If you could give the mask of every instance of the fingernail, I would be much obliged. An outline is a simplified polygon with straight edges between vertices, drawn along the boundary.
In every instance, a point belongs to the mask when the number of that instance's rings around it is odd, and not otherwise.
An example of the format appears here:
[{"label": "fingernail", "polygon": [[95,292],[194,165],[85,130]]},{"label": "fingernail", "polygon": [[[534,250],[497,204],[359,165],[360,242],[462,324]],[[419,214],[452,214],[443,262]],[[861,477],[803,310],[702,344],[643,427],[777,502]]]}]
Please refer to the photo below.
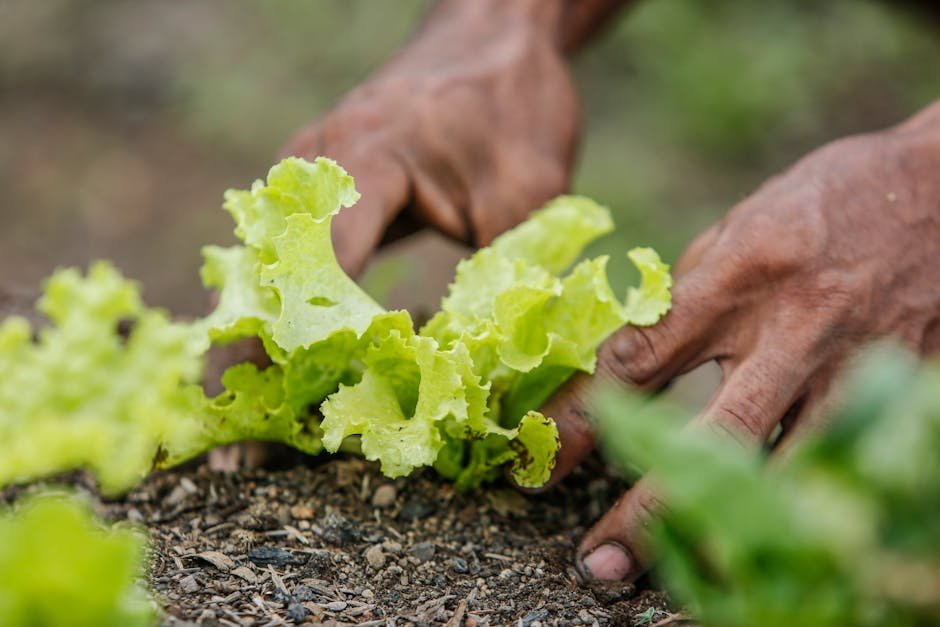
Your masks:
[{"label": "fingernail", "polygon": [[618,581],[623,579],[631,572],[633,565],[633,560],[624,548],[618,545],[609,543],[600,545],[582,559],[582,563],[589,577],[600,580]]}]

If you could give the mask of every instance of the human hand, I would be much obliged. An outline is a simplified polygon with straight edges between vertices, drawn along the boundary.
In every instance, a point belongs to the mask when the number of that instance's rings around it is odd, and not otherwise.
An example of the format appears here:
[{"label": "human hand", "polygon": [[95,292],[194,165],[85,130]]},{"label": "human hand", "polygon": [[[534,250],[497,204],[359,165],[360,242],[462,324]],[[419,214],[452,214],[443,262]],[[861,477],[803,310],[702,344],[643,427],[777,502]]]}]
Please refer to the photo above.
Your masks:
[{"label": "human hand", "polygon": [[355,177],[362,196],[357,205],[339,214],[333,222],[333,238],[339,261],[350,274],[356,275],[390,228],[414,229],[417,224],[429,225],[454,238],[481,246],[525,218],[526,214],[567,189],[578,131],[578,100],[557,35],[546,12],[556,2],[506,2],[499,1],[444,2],[436,7],[414,39],[374,76],[346,96],[335,108],[293,137],[283,152],[310,158],[323,154],[336,160]]},{"label": "human hand", "polygon": [[[606,379],[649,390],[660,389],[674,377],[713,359],[720,365],[724,380],[700,415],[690,425],[756,450],[766,444],[779,425],[781,431],[772,443],[776,456],[824,425],[827,405],[832,402],[832,382],[843,363],[864,343],[880,337],[893,337],[923,355],[940,351],[940,167],[940,105],[936,105],[901,126],[883,132],[838,140],[810,154],[783,174],[770,180],[694,241],[676,264],[673,308],[659,324],[648,328],[626,327],[610,338],[601,349],[596,379]],[[629,490],[583,539],[578,552],[579,569],[587,576],[599,579],[635,579],[652,557],[645,528],[663,507],[648,475]],[[571,380],[542,410],[557,420],[562,444],[552,482],[565,475],[595,444],[584,407],[591,382],[582,375]]]}]

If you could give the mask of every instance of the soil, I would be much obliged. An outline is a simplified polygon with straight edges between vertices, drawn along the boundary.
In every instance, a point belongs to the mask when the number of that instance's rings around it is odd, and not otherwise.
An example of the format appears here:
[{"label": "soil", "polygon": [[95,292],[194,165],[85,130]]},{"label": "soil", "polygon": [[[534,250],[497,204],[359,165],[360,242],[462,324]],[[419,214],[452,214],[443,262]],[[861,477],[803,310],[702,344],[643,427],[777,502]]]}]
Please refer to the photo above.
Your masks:
[{"label": "soil", "polygon": [[451,485],[428,472],[393,481],[382,476],[375,465],[356,458],[333,458],[314,467],[300,465],[284,470],[247,470],[236,473],[212,472],[204,466],[155,475],[119,501],[99,501],[102,515],[114,521],[125,520],[147,527],[152,540],[149,585],[163,605],[161,625],[367,625],[380,626],[429,625],[465,626],[510,625],[669,625],[686,623],[686,616],[671,607],[666,594],[646,586],[587,584],[581,580],[570,562],[579,537],[613,502],[625,487],[596,461],[584,466],[551,492],[526,496],[504,485],[469,494],[457,494]]}]

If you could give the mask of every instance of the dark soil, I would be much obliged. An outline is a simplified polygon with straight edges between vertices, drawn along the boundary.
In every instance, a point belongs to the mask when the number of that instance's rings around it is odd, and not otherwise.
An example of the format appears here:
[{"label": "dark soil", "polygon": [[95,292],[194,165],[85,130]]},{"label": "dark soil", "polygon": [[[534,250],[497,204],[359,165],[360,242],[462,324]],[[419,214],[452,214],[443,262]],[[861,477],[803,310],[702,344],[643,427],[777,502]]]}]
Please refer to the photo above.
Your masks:
[{"label": "dark soil", "polygon": [[625,585],[585,585],[570,564],[578,538],[614,501],[624,486],[595,465],[579,471],[547,495],[525,496],[502,485],[473,494],[460,494],[429,472],[390,482],[373,465],[358,459],[333,459],[313,468],[299,466],[285,471],[212,472],[205,468],[158,474],[121,500],[102,503],[102,514],[116,520],[126,519],[147,526],[152,538],[150,585],[164,604],[163,624],[248,625],[330,624],[483,626],[488,625],[679,625],[685,618],[671,610],[664,593]]}]

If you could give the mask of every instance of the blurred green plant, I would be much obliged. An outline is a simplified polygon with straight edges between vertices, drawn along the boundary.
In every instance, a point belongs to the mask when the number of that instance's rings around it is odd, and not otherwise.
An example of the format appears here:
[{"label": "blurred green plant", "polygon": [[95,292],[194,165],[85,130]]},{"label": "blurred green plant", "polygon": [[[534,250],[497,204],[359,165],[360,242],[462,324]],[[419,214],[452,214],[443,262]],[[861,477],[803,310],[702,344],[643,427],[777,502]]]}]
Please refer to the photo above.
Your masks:
[{"label": "blurred green plant", "polygon": [[155,606],[135,580],[143,574],[145,541],[142,534],[130,529],[106,529],[96,519],[88,505],[75,496],[51,493],[22,500],[14,510],[0,512],[0,622],[6,627],[136,627],[154,624]]},{"label": "blurred green plant", "polygon": [[908,626],[935,624],[940,610],[940,362],[918,369],[915,360],[897,349],[878,348],[861,359],[843,390],[846,401],[830,429],[783,462],[768,464],[738,447],[681,427],[684,412],[635,397],[610,392],[598,400],[599,424],[607,454],[633,470],[651,468],[668,510],[652,527],[652,542],[662,559],[658,572],[666,584],[707,625],[727,627],[759,625],[763,627]]}]

